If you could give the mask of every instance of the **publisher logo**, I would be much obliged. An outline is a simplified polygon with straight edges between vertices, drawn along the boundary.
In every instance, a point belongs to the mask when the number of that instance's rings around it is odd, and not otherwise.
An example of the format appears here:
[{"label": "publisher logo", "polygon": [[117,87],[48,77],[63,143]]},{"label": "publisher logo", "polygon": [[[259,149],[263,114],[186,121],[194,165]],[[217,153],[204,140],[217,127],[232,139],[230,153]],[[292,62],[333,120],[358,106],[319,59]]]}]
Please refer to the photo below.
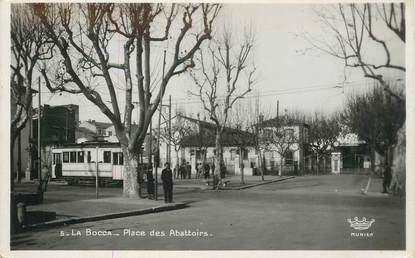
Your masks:
[{"label": "publisher logo", "polygon": [[369,231],[361,232],[370,228],[375,221],[375,219],[371,218],[373,219],[367,220],[365,216],[361,219],[360,219],[357,217],[356,216],[353,220],[349,218],[347,221],[350,225],[350,227],[358,231],[356,232],[351,232],[350,235],[352,237],[373,237],[375,233],[371,232],[367,232]]},{"label": "publisher logo", "polygon": [[346,220],[349,222],[351,228],[355,229],[356,230],[366,230],[370,228],[371,226],[375,221],[375,219],[367,220],[366,217],[363,217],[360,221],[358,217],[355,217],[353,220],[349,218],[349,219]]}]

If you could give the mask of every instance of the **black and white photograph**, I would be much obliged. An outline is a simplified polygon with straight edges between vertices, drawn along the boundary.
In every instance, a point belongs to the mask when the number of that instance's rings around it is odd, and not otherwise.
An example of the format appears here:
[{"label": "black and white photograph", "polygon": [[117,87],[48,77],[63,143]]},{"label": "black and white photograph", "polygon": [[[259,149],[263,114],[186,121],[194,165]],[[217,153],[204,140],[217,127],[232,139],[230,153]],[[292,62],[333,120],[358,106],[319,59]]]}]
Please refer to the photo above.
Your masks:
[{"label": "black and white photograph", "polygon": [[11,2],[1,5],[8,22],[2,25],[4,50],[1,112],[2,116],[2,216],[4,220],[1,257],[30,257],[30,251],[80,251],[103,250],[102,257],[120,257],[116,251],[219,251],[223,255],[233,256],[229,251],[374,251],[373,257],[410,257],[413,221],[407,212],[413,210],[413,184],[406,175],[413,158],[413,81],[407,81],[413,70],[414,29],[413,24],[414,1],[324,2],[277,2],[246,3],[218,2]]}]

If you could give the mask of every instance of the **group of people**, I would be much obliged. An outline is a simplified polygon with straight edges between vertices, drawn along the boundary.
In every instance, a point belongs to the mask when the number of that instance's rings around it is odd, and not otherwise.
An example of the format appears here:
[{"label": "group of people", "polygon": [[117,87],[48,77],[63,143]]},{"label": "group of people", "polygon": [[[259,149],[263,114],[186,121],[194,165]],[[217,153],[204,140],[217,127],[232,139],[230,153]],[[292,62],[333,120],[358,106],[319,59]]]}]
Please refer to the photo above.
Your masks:
[{"label": "group of people", "polygon": [[199,163],[197,167],[197,171],[196,178],[200,178],[204,177],[204,179],[209,179],[211,174],[213,175],[215,167],[214,163],[213,162],[210,166],[208,163],[201,164],[203,163]]},{"label": "group of people", "polygon": [[[176,178],[187,179],[185,178],[191,179],[191,166],[189,162],[185,163],[184,161],[180,166],[176,165],[173,172],[170,167],[170,163],[166,162],[162,171],[161,175],[161,179],[163,184],[164,196],[164,200],[167,204],[173,202],[173,179]],[[199,163],[197,167],[197,171],[196,178],[202,178],[202,174],[205,179],[210,179],[210,172],[214,173],[215,166],[214,164],[210,165],[207,163]],[[147,191],[149,199],[154,199],[155,187],[155,180],[153,175],[152,170],[148,170],[146,174],[147,180]],[[226,169],[224,165],[221,168],[221,178],[224,178]]]},{"label": "group of people", "polygon": [[[164,199],[165,203],[172,203],[173,201],[173,174],[171,169],[170,168],[170,163],[166,162],[163,169],[161,174],[161,178],[163,185],[164,195]],[[147,180],[147,190],[148,198],[150,199],[154,199],[155,187],[155,180],[153,174],[151,170],[148,170],[146,174]]]},{"label": "group of people", "polygon": [[188,161],[187,163],[183,161],[181,165],[179,166],[177,163],[174,169],[174,178],[176,179],[180,178],[181,179],[191,179],[191,173],[192,167]]}]

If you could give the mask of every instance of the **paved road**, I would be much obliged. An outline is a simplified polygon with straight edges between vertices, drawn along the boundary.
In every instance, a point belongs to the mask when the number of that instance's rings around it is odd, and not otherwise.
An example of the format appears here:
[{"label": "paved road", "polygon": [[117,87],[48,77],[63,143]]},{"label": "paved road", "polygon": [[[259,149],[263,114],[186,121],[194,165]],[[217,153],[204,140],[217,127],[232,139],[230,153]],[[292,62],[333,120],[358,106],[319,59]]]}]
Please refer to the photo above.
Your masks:
[{"label": "paved road", "polygon": [[[176,200],[188,202],[189,208],[161,213],[81,224],[21,234],[12,237],[12,249],[25,250],[29,249],[66,250],[76,249],[85,250],[97,249],[176,250],[249,250],[258,249],[281,250],[327,249],[348,250],[352,249],[365,250],[395,250],[404,249],[405,223],[405,199],[380,194],[381,186],[380,179],[374,180],[369,195],[361,195],[360,190],[367,182],[367,177],[350,175],[335,176],[330,175],[302,177],[240,191],[198,191],[184,192],[176,196]],[[375,218],[370,230],[358,231],[351,228],[346,219],[356,217]],[[112,232],[112,236],[95,237],[86,235],[87,228],[97,232]],[[352,236],[351,233],[369,233],[364,236]],[[74,236],[60,236],[61,231],[67,234],[74,232]],[[124,231],[129,229],[130,233],[124,235]],[[186,232],[195,236],[185,236]],[[136,235],[132,236],[131,231],[135,231]]]}]

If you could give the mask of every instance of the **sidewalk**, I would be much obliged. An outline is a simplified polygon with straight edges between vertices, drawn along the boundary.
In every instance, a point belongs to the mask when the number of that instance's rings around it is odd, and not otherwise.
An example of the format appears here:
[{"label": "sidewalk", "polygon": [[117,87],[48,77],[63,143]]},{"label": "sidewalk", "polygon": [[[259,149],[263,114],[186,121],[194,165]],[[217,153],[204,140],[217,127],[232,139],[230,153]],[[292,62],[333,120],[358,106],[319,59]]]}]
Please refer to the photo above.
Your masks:
[{"label": "sidewalk", "polygon": [[49,227],[94,221],[146,214],[185,208],[185,203],[164,203],[161,197],[158,201],[153,200],[138,198],[108,197],[109,198],[104,198],[80,200],[65,202],[60,202],[46,203],[28,206],[26,207],[28,218],[33,217],[24,228],[32,228]]},{"label": "sidewalk", "polygon": [[[125,217],[185,208],[186,203],[164,203],[161,195],[158,201],[139,198],[121,198],[122,188],[100,188],[99,198],[95,199],[95,187],[56,185],[51,187],[45,194],[43,204],[29,205],[26,207],[27,215],[27,221],[24,228],[28,229],[44,227],[49,227],[109,219]],[[228,184],[220,190],[241,190],[260,185],[267,184],[292,178],[294,177],[265,176],[263,182],[260,176],[245,176],[245,184],[241,184],[241,176],[231,176],[224,179]],[[174,184],[175,192],[179,194],[185,192],[196,190],[212,190],[212,186],[206,184],[206,180],[202,179],[175,179]],[[31,192],[35,189],[36,185],[21,184],[16,186],[17,190],[23,192]],[[159,185],[159,192],[163,188]]]}]

